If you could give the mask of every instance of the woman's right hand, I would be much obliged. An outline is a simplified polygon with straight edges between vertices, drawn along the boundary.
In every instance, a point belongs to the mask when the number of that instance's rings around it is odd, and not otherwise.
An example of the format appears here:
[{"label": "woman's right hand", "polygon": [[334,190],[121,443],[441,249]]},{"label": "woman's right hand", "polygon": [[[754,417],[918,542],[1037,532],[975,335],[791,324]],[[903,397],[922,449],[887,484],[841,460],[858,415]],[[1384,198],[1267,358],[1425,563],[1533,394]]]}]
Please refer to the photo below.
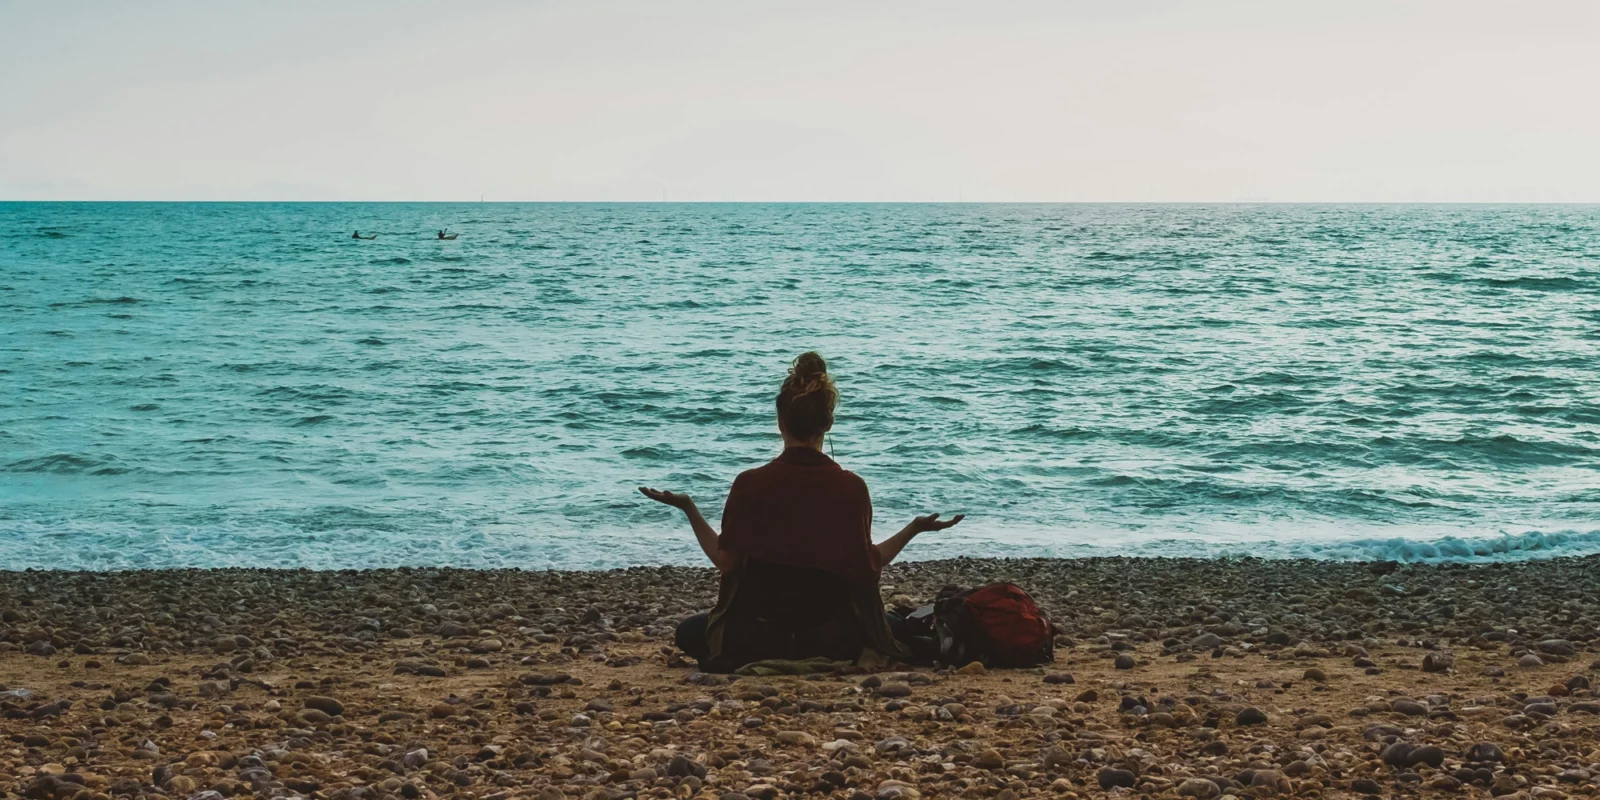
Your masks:
[{"label": "woman's right hand", "polygon": [[690,496],[686,494],[660,490],[646,487],[639,487],[639,491],[648,498],[684,511],[687,511],[695,506],[694,502]]}]

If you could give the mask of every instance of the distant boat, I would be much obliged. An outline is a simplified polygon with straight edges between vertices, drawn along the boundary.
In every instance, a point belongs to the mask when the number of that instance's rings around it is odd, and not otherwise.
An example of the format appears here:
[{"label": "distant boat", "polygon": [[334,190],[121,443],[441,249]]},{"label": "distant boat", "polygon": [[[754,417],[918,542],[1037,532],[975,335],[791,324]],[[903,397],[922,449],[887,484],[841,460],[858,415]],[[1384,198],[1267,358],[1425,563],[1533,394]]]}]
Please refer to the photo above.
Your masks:
[{"label": "distant boat", "polygon": [[360,231],[355,231],[352,237],[353,239],[368,240],[372,240],[377,238],[377,234],[372,234],[364,236],[358,233]]},{"label": "distant boat", "polygon": [[443,230],[439,230],[437,236],[438,240],[454,240],[458,237],[458,233],[447,233]]}]

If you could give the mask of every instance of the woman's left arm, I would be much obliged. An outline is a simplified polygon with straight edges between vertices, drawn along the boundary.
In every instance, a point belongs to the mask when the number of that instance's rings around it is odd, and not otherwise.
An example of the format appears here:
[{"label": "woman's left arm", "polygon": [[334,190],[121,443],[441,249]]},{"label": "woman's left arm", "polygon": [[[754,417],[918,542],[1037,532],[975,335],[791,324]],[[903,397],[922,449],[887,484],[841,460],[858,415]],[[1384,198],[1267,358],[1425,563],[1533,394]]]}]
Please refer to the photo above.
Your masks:
[{"label": "woman's left arm", "polygon": [[955,525],[964,519],[964,514],[958,514],[947,520],[939,520],[940,514],[936,513],[914,518],[912,522],[887,540],[874,545],[881,566],[885,566],[892,562],[912,539],[920,533],[943,530]]},{"label": "woman's left arm", "polygon": [[698,543],[704,552],[721,573],[727,573],[735,567],[738,559],[720,547],[718,534],[705,519],[692,499],[687,494],[664,491],[644,487],[640,487],[641,493],[651,499],[677,508],[684,512],[695,534]]}]

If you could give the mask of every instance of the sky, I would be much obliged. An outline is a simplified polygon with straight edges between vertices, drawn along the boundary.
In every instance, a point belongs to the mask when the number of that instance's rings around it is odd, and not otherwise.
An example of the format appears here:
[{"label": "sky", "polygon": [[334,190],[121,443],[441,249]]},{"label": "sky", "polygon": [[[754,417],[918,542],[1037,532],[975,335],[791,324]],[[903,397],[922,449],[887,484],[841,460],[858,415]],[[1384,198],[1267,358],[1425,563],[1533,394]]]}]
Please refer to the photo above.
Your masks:
[{"label": "sky", "polygon": [[535,2],[314,2],[0,1],[0,199],[157,200],[865,201],[1103,202],[1107,201],[1600,202],[1600,4],[1591,0],[1426,2],[1349,0],[1028,2],[693,0]]}]

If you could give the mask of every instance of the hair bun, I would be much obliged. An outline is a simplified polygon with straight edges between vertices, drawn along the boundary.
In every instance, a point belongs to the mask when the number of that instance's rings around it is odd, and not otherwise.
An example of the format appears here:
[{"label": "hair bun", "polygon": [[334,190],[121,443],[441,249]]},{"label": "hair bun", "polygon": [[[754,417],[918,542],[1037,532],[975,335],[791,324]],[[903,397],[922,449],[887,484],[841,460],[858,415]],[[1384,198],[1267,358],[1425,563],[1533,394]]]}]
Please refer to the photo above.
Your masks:
[{"label": "hair bun", "polygon": [[808,351],[798,356],[794,361],[790,373],[797,379],[804,382],[808,382],[812,379],[827,375],[827,366],[822,356],[814,351]]},{"label": "hair bun", "polygon": [[808,351],[795,358],[777,398],[777,403],[780,425],[787,433],[802,440],[811,440],[827,432],[833,424],[833,416],[839,395],[822,356],[813,351]]}]

